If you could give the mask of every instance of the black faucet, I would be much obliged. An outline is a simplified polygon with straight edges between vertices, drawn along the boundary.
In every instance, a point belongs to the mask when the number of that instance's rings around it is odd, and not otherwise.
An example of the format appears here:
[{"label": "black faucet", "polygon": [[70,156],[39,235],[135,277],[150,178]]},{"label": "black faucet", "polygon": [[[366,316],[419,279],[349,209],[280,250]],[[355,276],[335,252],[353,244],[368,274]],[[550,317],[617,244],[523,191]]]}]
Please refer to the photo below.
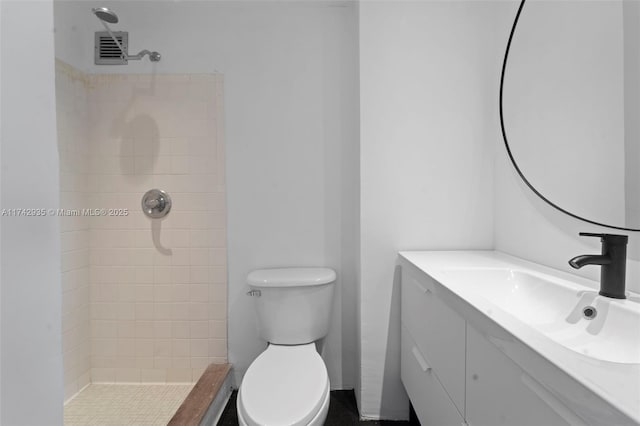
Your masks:
[{"label": "black faucet", "polygon": [[586,233],[580,232],[580,236],[600,237],[602,244],[602,254],[598,255],[582,255],[574,257],[569,261],[569,265],[576,269],[586,265],[601,265],[601,281],[599,294],[607,297],[619,299],[625,299],[626,252],[628,240],[628,236],[624,235],[608,234]]}]

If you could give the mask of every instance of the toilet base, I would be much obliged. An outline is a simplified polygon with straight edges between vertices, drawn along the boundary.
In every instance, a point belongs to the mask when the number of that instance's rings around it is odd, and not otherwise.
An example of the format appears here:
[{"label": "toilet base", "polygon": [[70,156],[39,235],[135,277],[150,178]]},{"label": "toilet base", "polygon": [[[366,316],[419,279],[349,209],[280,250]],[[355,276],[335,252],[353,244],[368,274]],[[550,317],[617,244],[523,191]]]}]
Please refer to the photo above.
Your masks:
[{"label": "toilet base", "polygon": [[[320,409],[316,415],[306,426],[321,426],[323,425],[328,413],[330,400],[330,393],[331,392],[327,391],[325,398]],[[239,407],[236,407],[237,412],[239,424],[241,426],[250,426],[245,420]],[[238,392],[237,402],[240,398],[241,387]]]}]

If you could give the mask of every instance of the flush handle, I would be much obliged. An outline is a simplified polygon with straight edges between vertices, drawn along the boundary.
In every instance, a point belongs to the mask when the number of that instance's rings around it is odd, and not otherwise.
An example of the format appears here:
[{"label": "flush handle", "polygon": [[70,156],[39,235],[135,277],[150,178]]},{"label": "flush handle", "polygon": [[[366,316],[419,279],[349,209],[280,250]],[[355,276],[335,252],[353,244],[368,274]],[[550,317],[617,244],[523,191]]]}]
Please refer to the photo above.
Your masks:
[{"label": "flush handle", "polygon": [[256,297],[260,297],[261,295],[261,291],[259,290],[253,289],[245,293],[249,296]]}]

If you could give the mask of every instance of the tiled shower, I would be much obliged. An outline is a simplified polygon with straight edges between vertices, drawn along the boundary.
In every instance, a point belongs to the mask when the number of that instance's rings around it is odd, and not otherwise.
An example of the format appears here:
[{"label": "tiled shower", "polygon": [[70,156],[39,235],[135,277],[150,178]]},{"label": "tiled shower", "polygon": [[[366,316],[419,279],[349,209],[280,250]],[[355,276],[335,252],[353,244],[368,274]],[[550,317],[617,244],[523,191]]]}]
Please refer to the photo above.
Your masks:
[{"label": "tiled shower", "polygon": [[[56,66],[56,87],[62,219],[61,226],[63,301],[63,352],[65,400],[71,398],[90,383],[193,383],[209,363],[227,363],[227,310],[224,146],[222,75],[86,74],[58,60]],[[172,197],[171,212],[163,219],[151,219],[142,214],[141,195],[153,188],[163,189]]]}]

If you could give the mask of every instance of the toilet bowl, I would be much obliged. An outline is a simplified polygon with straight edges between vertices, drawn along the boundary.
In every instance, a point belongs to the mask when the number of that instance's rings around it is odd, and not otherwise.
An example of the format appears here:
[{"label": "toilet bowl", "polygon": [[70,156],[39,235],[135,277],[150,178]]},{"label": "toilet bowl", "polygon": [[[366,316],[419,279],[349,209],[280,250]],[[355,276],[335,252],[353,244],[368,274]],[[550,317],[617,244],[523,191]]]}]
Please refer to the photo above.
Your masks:
[{"label": "toilet bowl", "polygon": [[303,345],[288,346],[280,345],[270,345],[251,365],[245,375],[238,393],[237,403],[239,424],[249,426],[321,426],[326,418],[329,406],[329,381],[327,371],[323,361],[317,352],[314,343]]},{"label": "toilet bowl", "polygon": [[269,343],[268,348],[254,360],[247,370],[240,386],[237,399],[237,412],[240,425],[255,426],[321,426],[326,418],[329,406],[329,380],[326,367],[316,348],[315,342],[325,337],[328,333],[336,274],[333,270],[325,268],[281,268],[252,271],[246,280],[251,289],[247,294],[254,297],[259,335]]}]

